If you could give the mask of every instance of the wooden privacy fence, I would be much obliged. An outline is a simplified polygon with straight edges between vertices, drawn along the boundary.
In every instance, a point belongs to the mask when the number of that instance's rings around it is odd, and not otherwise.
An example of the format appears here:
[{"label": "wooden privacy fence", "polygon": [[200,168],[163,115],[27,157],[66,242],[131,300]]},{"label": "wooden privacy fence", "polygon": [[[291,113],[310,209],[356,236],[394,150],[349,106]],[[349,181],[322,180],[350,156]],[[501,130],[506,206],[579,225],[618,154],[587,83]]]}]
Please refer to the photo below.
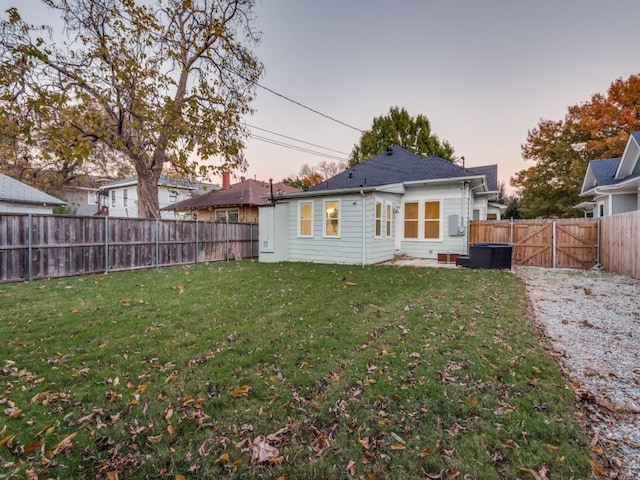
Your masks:
[{"label": "wooden privacy fence", "polygon": [[598,263],[598,223],[596,219],[545,219],[541,220],[510,220],[470,221],[469,240],[470,245],[478,243],[500,243],[512,245],[513,249],[512,265],[536,266],[550,268],[578,268],[587,269],[592,267]]},{"label": "wooden privacy fence", "polygon": [[600,262],[606,271],[614,272],[640,279],[640,211],[635,211],[600,218]]},{"label": "wooden privacy fence", "polygon": [[20,214],[0,214],[0,282],[4,282],[53,277],[58,277],[223,260],[231,258],[251,258],[257,255],[258,232],[256,224],[205,223],[190,221]]}]

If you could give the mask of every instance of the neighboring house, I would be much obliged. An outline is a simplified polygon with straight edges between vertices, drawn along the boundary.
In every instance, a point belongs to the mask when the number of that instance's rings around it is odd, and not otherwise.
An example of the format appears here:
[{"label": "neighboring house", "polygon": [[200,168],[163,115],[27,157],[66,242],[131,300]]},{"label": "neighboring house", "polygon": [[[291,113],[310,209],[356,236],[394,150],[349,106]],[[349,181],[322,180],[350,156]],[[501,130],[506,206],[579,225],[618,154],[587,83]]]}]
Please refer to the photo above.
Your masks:
[{"label": "neighboring house", "polygon": [[580,197],[591,197],[590,201],[583,202],[573,207],[584,211],[585,216],[602,217],[631,211],[640,210],[640,132],[633,132],[629,138],[622,157],[590,161],[587,168]]},{"label": "neighboring house", "polygon": [[259,229],[259,260],[264,262],[291,261],[355,264],[373,264],[392,259],[398,254],[421,258],[436,259],[439,253],[455,253],[462,254],[467,252],[467,227],[470,219],[500,218],[501,206],[493,202],[498,199],[497,165],[467,169],[436,157],[420,157],[398,147],[389,147],[385,152],[303,192],[284,195],[275,202],[260,208]]},{"label": "neighboring house", "polygon": [[22,213],[45,214],[52,214],[54,207],[66,205],[64,201],[47,194],[37,189],[5,175],[0,174],[0,213]]},{"label": "neighboring house", "polygon": [[[138,217],[137,176],[126,179],[112,182],[100,186],[98,190],[100,205],[93,213],[115,217]],[[158,184],[158,199],[161,212],[161,218],[170,219],[176,218],[173,211],[167,210],[162,211],[162,208],[209,191],[219,189],[218,185],[197,182],[181,179],[174,179],[166,177],[160,177]]]},{"label": "neighboring house", "polygon": [[268,182],[242,178],[239,183],[230,184],[230,174],[223,174],[223,186],[221,190],[213,191],[197,197],[191,198],[175,204],[164,207],[163,211],[174,211],[183,218],[197,219],[202,221],[238,223],[258,223],[258,207],[269,202],[272,191],[275,199],[286,193],[300,192],[300,190],[283,183],[276,183],[272,185]]}]

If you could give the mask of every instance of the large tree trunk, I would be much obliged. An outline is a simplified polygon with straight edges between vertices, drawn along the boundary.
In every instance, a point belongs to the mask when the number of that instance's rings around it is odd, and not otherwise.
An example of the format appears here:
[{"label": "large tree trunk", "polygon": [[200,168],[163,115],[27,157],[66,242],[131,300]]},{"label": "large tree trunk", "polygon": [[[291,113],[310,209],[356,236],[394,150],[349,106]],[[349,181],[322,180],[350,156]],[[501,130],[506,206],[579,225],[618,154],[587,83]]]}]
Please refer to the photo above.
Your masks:
[{"label": "large tree trunk", "polygon": [[152,172],[146,171],[148,172],[138,172],[138,182],[137,186],[138,202],[138,218],[160,218],[158,192],[158,184],[159,174],[157,175]]}]

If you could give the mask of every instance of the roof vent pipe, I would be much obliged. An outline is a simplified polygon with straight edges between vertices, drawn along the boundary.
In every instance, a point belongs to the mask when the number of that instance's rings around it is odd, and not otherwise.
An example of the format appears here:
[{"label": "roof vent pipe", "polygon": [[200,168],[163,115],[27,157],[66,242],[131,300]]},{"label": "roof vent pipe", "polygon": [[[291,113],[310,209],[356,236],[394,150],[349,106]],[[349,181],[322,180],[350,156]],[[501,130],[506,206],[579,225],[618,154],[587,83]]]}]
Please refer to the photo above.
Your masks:
[{"label": "roof vent pipe", "polygon": [[388,146],[386,149],[386,153],[388,156],[392,155],[393,151],[393,147],[392,146]]}]

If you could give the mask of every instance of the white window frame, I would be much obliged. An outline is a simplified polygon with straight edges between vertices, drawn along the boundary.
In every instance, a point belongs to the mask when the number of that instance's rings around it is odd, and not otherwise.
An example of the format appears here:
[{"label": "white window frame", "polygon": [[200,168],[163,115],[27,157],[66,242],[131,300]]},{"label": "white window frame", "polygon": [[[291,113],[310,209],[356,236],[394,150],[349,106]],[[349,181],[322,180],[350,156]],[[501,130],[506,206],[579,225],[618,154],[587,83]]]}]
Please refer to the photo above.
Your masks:
[{"label": "white window frame", "polygon": [[114,190],[112,190],[111,193],[111,207],[116,207],[117,205],[116,195],[116,191]]},{"label": "white window frame", "polygon": [[126,207],[128,206],[128,191],[129,190],[125,189],[123,191],[123,206]]},{"label": "white window frame", "polygon": [[[418,199],[414,200],[408,201],[403,202],[402,223],[402,239],[409,241],[417,241],[421,239],[421,214],[420,216],[422,202]],[[417,222],[416,231],[416,237],[406,237],[406,224],[407,220],[406,215],[407,211],[406,206],[408,204],[413,204],[417,204],[417,215],[415,219],[411,219],[409,220]]]},{"label": "white window frame", "polygon": [[[375,199],[374,206],[374,238],[378,239],[383,237],[383,228],[385,228],[386,224],[384,221],[384,202],[379,199]],[[379,216],[378,215],[378,205],[380,209]]]},{"label": "white window frame", "polygon": [[391,238],[393,233],[393,222],[392,224],[393,216],[393,206],[390,202],[385,202],[385,220],[384,224],[385,232],[385,238]]},{"label": "white window frame", "polygon": [[[442,199],[423,199],[421,205],[423,209],[421,218],[422,224],[422,240],[430,242],[437,241],[442,241],[443,221],[443,203]],[[426,203],[433,203],[438,202],[439,211],[438,214],[438,237],[426,238],[426,232],[425,225],[427,221],[434,221],[434,219],[426,219]]]},{"label": "white window frame", "polygon": [[[341,200],[339,199],[325,199],[323,202],[323,208],[322,212],[323,216],[323,238],[328,238],[332,239],[341,238]],[[327,234],[327,221],[331,219],[327,216],[327,204],[333,204],[333,202],[337,204],[338,213],[337,218],[337,234]]]},{"label": "white window frame", "polygon": [[[297,237],[302,238],[313,238],[314,234],[314,200],[300,200],[297,204]],[[303,205],[310,205],[311,209],[310,222],[310,234],[301,234],[302,218],[301,213]]]}]

